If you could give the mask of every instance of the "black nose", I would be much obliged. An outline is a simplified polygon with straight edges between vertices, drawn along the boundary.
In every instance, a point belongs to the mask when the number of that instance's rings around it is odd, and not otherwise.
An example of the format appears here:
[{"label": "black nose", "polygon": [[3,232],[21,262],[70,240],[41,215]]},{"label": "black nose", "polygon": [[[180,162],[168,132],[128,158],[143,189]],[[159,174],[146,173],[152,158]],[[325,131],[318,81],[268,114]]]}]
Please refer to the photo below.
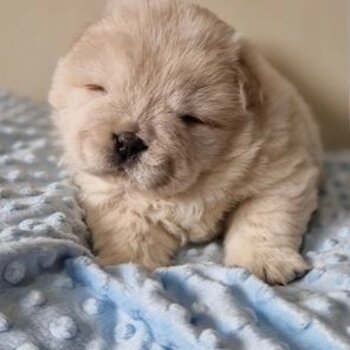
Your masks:
[{"label": "black nose", "polygon": [[147,147],[141,138],[136,135],[135,133],[131,132],[125,132],[114,136],[115,142],[115,149],[119,156],[122,161],[125,161],[139,154],[147,149]]}]

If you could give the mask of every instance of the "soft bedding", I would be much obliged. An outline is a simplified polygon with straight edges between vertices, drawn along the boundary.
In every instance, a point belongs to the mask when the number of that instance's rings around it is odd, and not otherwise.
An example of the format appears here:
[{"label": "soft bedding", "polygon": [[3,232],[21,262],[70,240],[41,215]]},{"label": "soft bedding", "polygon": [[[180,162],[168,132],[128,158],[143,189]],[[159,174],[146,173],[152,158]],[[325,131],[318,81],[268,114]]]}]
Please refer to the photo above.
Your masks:
[{"label": "soft bedding", "polygon": [[159,269],[150,274],[131,264],[101,269],[88,249],[89,233],[83,222],[83,214],[76,199],[76,189],[67,179],[67,174],[58,168],[59,163],[50,133],[49,111],[46,106],[38,105],[0,90],[0,350],[72,349],[76,350],[151,349],[232,349],[273,350],[292,349],[323,350],[350,349],[350,153],[345,152],[329,155],[326,160],[326,176],[319,209],[304,240],[303,254],[313,267],[307,275],[285,287],[270,287],[241,269],[224,267],[220,264],[222,256],[220,241],[198,247],[189,247],[178,254],[173,267]]}]

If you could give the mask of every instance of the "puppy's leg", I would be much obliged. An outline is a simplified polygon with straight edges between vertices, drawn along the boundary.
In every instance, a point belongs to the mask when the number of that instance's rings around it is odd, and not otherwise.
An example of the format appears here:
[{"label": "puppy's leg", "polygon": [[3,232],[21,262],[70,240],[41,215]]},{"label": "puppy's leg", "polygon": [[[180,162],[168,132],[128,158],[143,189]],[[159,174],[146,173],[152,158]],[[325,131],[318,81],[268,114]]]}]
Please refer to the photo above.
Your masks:
[{"label": "puppy's leg", "polygon": [[316,209],[317,197],[317,185],[306,181],[302,186],[297,179],[288,183],[279,186],[271,190],[263,196],[248,200],[239,207],[232,215],[230,219],[225,239],[225,266],[239,266],[245,268],[252,273],[271,284],[286,284],[309,268],[298,251],[302,241],[302,236],[312,213]]},{"label": "puppy's leg", "polygon": [[99,258],[99,263],[104,266],[111,265],[115,265],[125,263],[135,263],[147,269],[152,270],[158,267],[167,266],[171,263],[171,259],[173,255],[178,247],[178,241],[161,227],[150,223],[142,218],[130,218],[129,225],[124,222],[119,222],[114,219],[114,225],[107,228],[104,221],[104,231],[93,229],[93,241],[94,249]]}]

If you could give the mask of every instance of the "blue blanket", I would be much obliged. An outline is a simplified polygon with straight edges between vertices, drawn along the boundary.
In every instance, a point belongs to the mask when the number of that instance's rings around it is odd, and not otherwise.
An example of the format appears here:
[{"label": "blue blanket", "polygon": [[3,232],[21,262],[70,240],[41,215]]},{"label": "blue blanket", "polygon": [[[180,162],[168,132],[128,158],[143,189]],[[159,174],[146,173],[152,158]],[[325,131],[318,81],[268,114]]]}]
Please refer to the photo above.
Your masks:
[{"label": "blue blanket", "polygon": [[47,108],[0,91],[0,350],[75,349],[97,350],[130,349],[199,349],[273,350],[288,349],[350,349],[350,153],[331,154],[326,161],[327,177],[318,211],[305,238],[303,253],[314,269],[302,279],[284,287],[270,287],[241,269],[221,266],[222,252],[220,242],[214,242],[208,245],[187,248],[179,253],[173,267],[159,269],[150,275],[135,265],[123,265],[103,270],[94,263],[94,259],[87,247],[88,233],[83,221],[83,213],[76,200],[76,189],[67,180],[66,174],[58,168],[58,158],[53,147]]}]

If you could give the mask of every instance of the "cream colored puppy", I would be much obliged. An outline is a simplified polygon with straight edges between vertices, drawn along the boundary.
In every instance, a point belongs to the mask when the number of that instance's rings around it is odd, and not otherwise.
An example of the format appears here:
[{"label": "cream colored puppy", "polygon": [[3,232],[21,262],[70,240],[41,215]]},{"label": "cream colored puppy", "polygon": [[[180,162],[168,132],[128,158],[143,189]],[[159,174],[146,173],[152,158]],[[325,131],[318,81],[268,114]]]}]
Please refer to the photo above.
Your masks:
[{"label": "cream colored puppy", "polygon": [[168,265],[178,248],[190,242],[205,242],[224,232],[225,266],[242,266],[269,283],[286,283],[308,268],[298,252],[307,223],[316,207],[321,165],[321,148],[317,128],[308,108],[293,86],[268,64],[263,57],[232,28],[206,9],[184,0],[116,0],[110,2],[103,18],[87,29],[66,57],[61,60],[54,76],[50,99],[54,112],[53,118],[60,134],[65,153],[65,160],[81,190],[81,202],[87,213],[87,223],[92,232],[94,248],[102,264],[137,263],[150,269]]}]

